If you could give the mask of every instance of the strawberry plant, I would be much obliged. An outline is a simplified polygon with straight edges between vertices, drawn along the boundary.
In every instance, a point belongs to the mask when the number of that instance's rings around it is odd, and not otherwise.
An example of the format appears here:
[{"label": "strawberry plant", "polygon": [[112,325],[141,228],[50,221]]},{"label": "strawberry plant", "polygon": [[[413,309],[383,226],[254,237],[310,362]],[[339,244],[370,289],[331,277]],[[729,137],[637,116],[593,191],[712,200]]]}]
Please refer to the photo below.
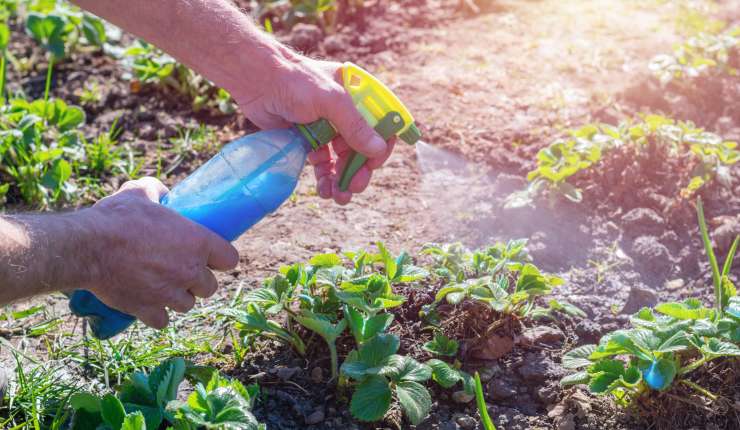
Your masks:
[{"label": "strawberry plant", "polygon": [[737,56],[740,43],[740,27],[734,27],[719,34],[701,33],[688,39],[676,47],[672,54],[664,54],[654,57],[649,64],[650,71],[658,78],[662,85],[674,84],[680,86],[689,86],[694,78],[707,75],[714,76],[725,74],[735,76],[738,72],[734,67],[732,60],[733,56]]},{"label": "strawberry plant", "polygon": [[398,400],[402,410],[412,424],[418,424],[427,416],[432,405],[430,394],[421,383],[429,379],[432,373],[429,367],[409,357],[396,354],[401,343],[396,335],[378,334],[355,350],[350,353],[341,368],[342,374],[356,382],[350,405],[350,409],[353,416],[362,421],[376,421],[381,419],[390,408],[394,398]]},{"label": "strawberry plant", "polygon": [[258,422],[251,412],[254,402],[259,394],[259,388],[256,384],[245,387],[237,380],[229,380],[214,372],[212,377],[206,385],[198,383],[193,393],[188,397],[187,402],[171,401],[167,408],[174,416],[174,429],[178,430],[221,429],[246,430],[266,430],[266,426]]},{"label": "strawberry plant", "polygon": [[740,160],[740,152],[737,148],[737,142],[724,140],[721,136],[704,130],[687,121],[679,121],[660,115],[644,115],[637,120],[621,122],[618,126],[603,124],[589,124],[572,131],[570,139],[559,139],[549,146],[539,151],[537,159],[538,167],[528,174],[529,185],[525,190],[514,192],[506,199],[505,206],[509,208],[522,207],[533,204],[534,198],[543,192],[556,192],[575,202],[582,201],[582,191],[567,180],[580,172],[590,168],[601,160],[613,149],[624,146],[637,153],[645,151],[652,145],[667,148],[667,152],[674,156],[690,153],[695,161],[690,180],[680,192],[682,197],[689,198],[706,183],[715,180],[722,186],[729,187],[731,183],[729,167]]},{"label": "strawberry plant", "polygon": [[563,367],[578,371],[561,379],[561,385],[587,384],[591,392],[603,395],[612,395],[619,404],[627,406],[653,390],[662,391],[670,389],[674,383],[680,382],[706,395],[708,391],[685,378],[689,373],[718,358],[740,356],[740,300],[729,277],[729,272],[740,238],[736,238],[721,269],[718,265],[711,246],[704,218],[701,201],[696,205],[701,232],[712,270],[715,298],[715,308],[705,307],[698,299],[688,299],[682,302],[660,303],[654,309],[644,308],[630,318],[632,329],[618,330],[603,336],[598,345],[584,345],[565,354],[562,361]]},{"label": "strawberry plant", "polygon": [[[312,257],[306,265],[302,264],[281,268],[281,273],[265,281],[264,286],[245,294],[246,310],[233,309],[221,312],[235,322],[241,336],[263,336],[278,339],[289,344],[301,355],[305,354],[306,346],[295,328],[300,326],[319,335],[326,343],[330,353],[332,377],[338,377],[337,338],[348,328],[359,346],[385,330],[392,324],[393,317],[386,310],[403,304],[406,298],[393,293],[392,285],[397,283],[412,282],[427,275],[424,270],[413,265],[410,257],[405,252],[394,258],[382,243],[378,243],[379,254],[372,254],[364,251],[345,254],[352,261],[352,267],[345,267],[343,258],[336,254],[322,254]],[[268,317],[282,313],[286,316],[284,326]]]},{"label": "strawberry plant", "polygon": [[28,3],[29,13],[26,18],[26,31],[50,53],[54,61],[61,60],[77,47],[81,41],[88,45],[102,47],[106,40],[106,30],[103,21],[93,15],[88,14],[65,2],[32,1]]},{"label": "strawberry plant", "polygon": [[132,72],[133,76],[136,80],[132,87],[142,84],[153,84],[174,90],[178,93],[189,98],[192,102],[192,108],[196,111],[207,107],[217,109],[226,114],[235,112],[235,106],[229,94],[224,90],[216,87],[208,80],[148,43],[138,40],[123,52],[123,65]]},{"label": "strawberry plant", "polygon": [[[102,397],[85,392],[79,392],[72,395],[69,402],[73,412],[70,429],[140,430],[159,429],[164,424],[170,424],[176,430],[215,429],[264,430],[264,426],[257,422],[251,411],[259,389],[254,385],[245,387],[237,381],[225,379],[216,372],[201,372],[202,368],[187,364],[183,359],[177,358],[164,361],[149,373],[133,372],[119,389],[117,394],[106,394]],[[196,384],[195,390],[184,403],[177,400],[179,388],[186,375]],[[206,373],[211,375],[207,382],[202,381]]]}]

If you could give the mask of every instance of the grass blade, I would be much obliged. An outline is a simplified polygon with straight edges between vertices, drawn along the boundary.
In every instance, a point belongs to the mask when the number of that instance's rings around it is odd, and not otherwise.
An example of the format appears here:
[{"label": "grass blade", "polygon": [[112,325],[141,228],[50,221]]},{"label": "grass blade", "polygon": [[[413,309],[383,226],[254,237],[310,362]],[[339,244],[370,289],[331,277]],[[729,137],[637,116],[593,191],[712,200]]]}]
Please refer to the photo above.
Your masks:
[{"label": "grass blade", "polygon": [[479,412],[484,430],[496,430],[496,428],[488,413],[483,394],[482,384],[478,372],[476,372],[474,377],[475,379],[475,389],[476,401]]},{"label": "grass blade", "polygon": [[731,247],[725,260],[722,272],[722,276],[723,278],[728,275],[740,241],[740,236],[737,236],[733,242]]},{"label": "grass blade", "polygon": [[721,285],[721,278],[716,257],[713,251],[706,223],[701,198],[697,199],[697,213],[701,234],[705,249],[711,265],[715,296],[715,304],[717,311],[717,319],[722,318],[722,301],[723,301]]}]

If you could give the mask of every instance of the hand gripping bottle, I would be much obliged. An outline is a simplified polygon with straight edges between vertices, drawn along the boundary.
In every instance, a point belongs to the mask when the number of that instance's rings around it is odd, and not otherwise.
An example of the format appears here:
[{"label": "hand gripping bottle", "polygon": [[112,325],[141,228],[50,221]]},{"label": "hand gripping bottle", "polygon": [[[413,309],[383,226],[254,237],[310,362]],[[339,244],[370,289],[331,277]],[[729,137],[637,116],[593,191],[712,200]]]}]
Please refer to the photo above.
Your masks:
[{"label": "hand gripping bottle", "polygon": [[[327,120],[321,119],[315,122],[286,129],[263,131],[245,136],[228,144],[215,156],[176,186],[161,199],[161,204],[202,225],[229,241],[233,241],[266,215],[276,210],[293,192],[309,152],[330,142],[336,135],[336,131]],[[357,109],[371,126],[387,141],[394,135],[409,144],[415,144],[421,136],[411,115],[400,100],[382,83],[366,71],[351,63],[345,63],[342,68],[342,76],[345,89],[351,96]],[[76,290],[70,296],[70,309],[75,315],[88,318],[94,336],[100,339],[107,339],[125,330],[135,321],[134,317],[108,307],[87,290]],[[361,154],[353,152],[340,178],[340,189],[346,190],[353,176],[367,159]]]}]

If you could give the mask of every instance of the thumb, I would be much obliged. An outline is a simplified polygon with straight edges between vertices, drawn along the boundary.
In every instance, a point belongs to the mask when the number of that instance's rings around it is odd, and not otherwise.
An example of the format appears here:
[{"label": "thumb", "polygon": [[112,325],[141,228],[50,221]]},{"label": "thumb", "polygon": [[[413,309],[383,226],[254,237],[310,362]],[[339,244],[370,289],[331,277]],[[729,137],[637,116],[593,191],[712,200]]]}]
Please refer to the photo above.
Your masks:
[{"label": "thumb", "polygon": [[366,121],[356,108],[350,95],[337,83],[321,100],[318,108],[320,116],[330,121],[344,139],[349,147],[369,158],[381,156],[387,150],[387,144]]}]

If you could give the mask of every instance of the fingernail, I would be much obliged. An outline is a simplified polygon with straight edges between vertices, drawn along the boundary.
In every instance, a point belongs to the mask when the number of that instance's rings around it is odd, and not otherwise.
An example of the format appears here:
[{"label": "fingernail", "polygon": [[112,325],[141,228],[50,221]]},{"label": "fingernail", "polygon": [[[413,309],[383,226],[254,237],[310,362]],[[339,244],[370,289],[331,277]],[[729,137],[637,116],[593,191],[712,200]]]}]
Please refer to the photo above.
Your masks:
[{"label": "fingernail", "polygon": [[381,138],[375,135],[369,142],[367,148],[368,154],[372,156],[378,156],[384,153],[387,147],[386,142]]}]

